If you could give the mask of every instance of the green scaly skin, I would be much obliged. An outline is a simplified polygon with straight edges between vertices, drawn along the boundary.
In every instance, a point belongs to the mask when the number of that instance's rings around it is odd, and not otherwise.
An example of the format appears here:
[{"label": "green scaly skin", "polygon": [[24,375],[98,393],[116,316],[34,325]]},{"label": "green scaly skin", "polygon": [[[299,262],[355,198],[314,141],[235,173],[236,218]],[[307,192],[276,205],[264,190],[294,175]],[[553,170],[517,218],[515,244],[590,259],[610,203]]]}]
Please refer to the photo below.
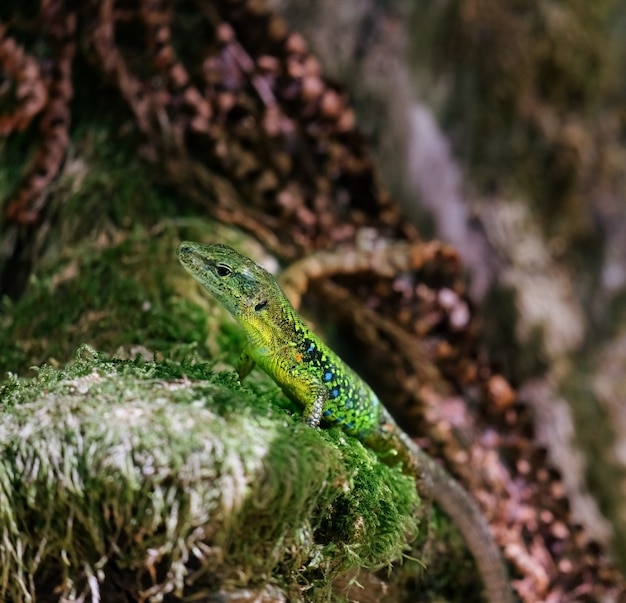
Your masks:
[{"label": "green scaly skin", "polygon": [[404,462],[404,471],[415,477],[420,495],[435,500],[452,519],[475,557],[490,603],[512,603],[514,599],[510,589],[504,563],[481,512],[465,490],[398,427],[391,416],[368,385],[307,327],[288,300],[272,275],[249,258],[224,245],[219,244],[208,246],[193,242],[181,242],[176,253],[183,267],[227,309],[243,328],[249,340],[237,368],[242,380],[256,364],[276,382],[288,397],[303,408],[304,419],[312,427],[337,426],[380,454],[386,463]]}]

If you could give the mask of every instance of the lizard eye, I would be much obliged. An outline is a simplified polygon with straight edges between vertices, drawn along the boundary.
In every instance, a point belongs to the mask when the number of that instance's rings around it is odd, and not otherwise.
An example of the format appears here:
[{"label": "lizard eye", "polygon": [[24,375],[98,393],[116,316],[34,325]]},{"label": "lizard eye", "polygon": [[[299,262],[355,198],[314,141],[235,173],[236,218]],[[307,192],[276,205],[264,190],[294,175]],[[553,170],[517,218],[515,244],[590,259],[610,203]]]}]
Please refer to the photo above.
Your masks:
[{"label": "lizard eye", "polygon": [[218,276],[222,277],[226,277],[233,273],[230,267],[224,264],[219,264],[221,265],[217,265],[216,270]]}]

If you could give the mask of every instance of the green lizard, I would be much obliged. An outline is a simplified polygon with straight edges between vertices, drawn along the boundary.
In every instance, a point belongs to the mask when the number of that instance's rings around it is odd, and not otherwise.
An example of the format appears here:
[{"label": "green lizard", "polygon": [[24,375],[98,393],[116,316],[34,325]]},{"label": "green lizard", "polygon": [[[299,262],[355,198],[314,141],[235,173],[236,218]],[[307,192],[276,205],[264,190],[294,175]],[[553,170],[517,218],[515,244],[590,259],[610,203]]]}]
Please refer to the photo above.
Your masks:
[{"label": "green lizard", "polygon": [[320,425],[337,426],[381,455],[385,462],[403,462],[404,471],[415,477],[420,495],[434,499],[452,519],[462,534],[477,563],[490,603],[508,603],[514,601],[503,560],[480,511],[467,492],[441,467],[402,431],[368,385],[307,327],[288,300],[273,276],[252,260],[227,246],[219,244],[208,246],[193,242],[181,242],[176,253],[183,267],[225,307],[243,328],[248,339],[237,368],[241,380],[257,365],[279,385],[287,396],[303,408],[304,419],[312,428]]}]

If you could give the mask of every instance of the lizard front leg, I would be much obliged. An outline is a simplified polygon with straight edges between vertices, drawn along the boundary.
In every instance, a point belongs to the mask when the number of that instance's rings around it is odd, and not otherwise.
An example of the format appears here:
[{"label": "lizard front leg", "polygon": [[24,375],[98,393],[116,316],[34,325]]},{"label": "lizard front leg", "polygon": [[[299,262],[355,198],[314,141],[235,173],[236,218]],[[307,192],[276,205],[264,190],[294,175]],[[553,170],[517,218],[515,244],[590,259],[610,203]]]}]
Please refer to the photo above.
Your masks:
[{"label": "lizard front leg", "polygon": [[329,398],[328,390],[320,380],[308,370],[307,366],[303,363],[301,357],[292,363],[282,363],[282,371],[285,376],[283,387],[286,394],[303,408],[303,420],[311,427],[315,428],[319,427]]},{"label": "lizard front leg", "polygon": [[249,352],[247,347],[243,349],[243,350],[238,361],[236,368],[240,381],[241,381],[251,372],[254,367],[256,363]]}]

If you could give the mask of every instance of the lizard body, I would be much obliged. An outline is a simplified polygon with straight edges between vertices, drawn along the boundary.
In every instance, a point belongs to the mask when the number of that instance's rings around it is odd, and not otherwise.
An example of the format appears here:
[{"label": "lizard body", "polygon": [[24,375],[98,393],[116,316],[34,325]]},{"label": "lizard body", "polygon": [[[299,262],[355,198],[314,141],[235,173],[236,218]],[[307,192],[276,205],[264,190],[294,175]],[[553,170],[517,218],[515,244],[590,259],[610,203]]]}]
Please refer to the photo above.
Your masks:
[{"label": "lizard body", "polygon": [[490,603],[508,603],[513,601],[503,561],[486,523],[478,508],[469,495],[455,480],[400,429],[371,388],[308,328],[290,303],[272,275],[249,258],[224,245],[219,244],[208,246],[192,242],[181,242],[176,253],[184,268],[226,308],[243,328],[249,340],[237,368],[241,380],[257,365],[275,381],[289,398],[302,407],[305,421],[313,428],[320,425],[337,426],[375,451],[388,463],[403,462],[404,471],[416,478],[419,495],[435,500],[451,518],[462,534],[478,565]]}]

